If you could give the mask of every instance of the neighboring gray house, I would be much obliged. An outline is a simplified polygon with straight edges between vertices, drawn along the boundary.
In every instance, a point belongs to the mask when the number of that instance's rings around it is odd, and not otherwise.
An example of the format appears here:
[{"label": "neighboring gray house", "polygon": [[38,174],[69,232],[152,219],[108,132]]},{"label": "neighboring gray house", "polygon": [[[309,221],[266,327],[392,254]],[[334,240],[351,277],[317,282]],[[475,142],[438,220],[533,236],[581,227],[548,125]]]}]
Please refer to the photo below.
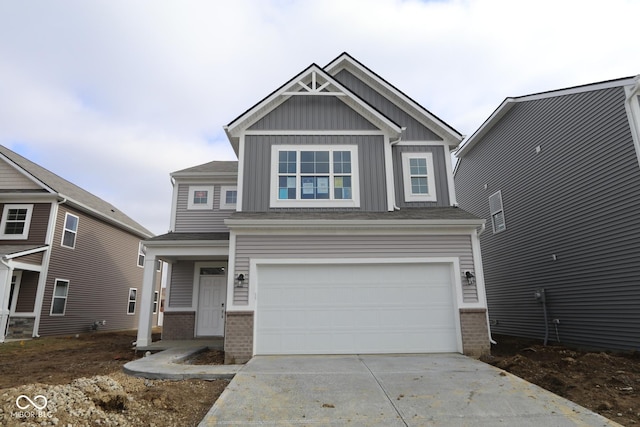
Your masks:
[{"label": "neighboring gray house", "polygon": [[149,320],[154,259],[161,259],[169,264],[162,339],[189,339],[195,337],[224,335],[226,362],[243,362],[257,354],[312,354],[450,352],[478,355],[490,350],[478,232],[485,221],[457,208],[449,153],[462,141],[459,133],[346,53],[323,68],[313,64],[224,127],[239,162],[212,162],[173,173],[172,232],[146,241],[147,256],[141,320],[137,346],[146,347],[151,341]]},{"label": "neighboring gray house", "polygon": [[459,150],[455,176],[459,204],[464,209],[487,220],[487,228],[481,239],[491,329],[495,333],[543,339],[581,346],[617,350],[639,350],[640,343],[640,139],[639,77],[603,82],[514,98],[507,98]]},{"label": "neighboring gray house", "polygon": [[[139,311],[139,292],[143,274],[144,250],[140,242],[153,236],[149,231],[108,203],[21,156],[5,147],[0,145],[0,340],[88,332],[93,329],[106,330],[136,329],[138,323]],[[151,288],[152,293],[160,290],[157,280]],[[153,293],[157,303],[151,310],[157,312],[158,294]],[[151,322],[156,324],[156,315]]]}]

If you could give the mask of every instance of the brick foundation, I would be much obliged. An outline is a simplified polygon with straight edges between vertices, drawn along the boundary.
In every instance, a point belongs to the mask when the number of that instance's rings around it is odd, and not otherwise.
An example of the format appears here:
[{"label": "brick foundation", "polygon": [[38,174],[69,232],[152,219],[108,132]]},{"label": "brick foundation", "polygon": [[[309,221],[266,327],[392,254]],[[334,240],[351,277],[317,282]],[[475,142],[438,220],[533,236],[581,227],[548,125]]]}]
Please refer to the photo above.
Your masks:
[{"label": "brick foundation", "polygon": [[227,312],[226,317],[224,349],[225,353],[225,364],[241,364],[250,360],[253,354],[253,337],[254,319],[253,312]]},{"label": "brick foundation", "polygon": [[194,338],[195,324],[195,312],[169,312],[165,311],[164,315],[162,331],[162,340],[185,340]]},{"label": "brick foundation", "polygon": [[463,352],[465,355],[477,358],[490,353],[490,346],[487,323],[486,309],[460,309],[460,319],[463,348]]}]

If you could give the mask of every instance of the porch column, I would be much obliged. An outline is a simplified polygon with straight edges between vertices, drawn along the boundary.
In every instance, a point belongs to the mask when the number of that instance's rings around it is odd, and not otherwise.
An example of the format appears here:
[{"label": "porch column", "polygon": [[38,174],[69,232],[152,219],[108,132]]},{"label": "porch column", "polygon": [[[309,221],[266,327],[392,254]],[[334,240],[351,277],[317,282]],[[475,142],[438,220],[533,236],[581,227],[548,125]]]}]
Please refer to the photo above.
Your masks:
[{"label": "porch column", "polygon": [[9,301],[9,297],[11,285],[12,269],[7,265],[3,259],[0,259],[0,343],[5,342],[5,334],[10,313]]},{"label": "porch column", "polygon": [[151,332],[152,328],[153,310],[154,287],[156,280],[156,254],[147,248],[144,264],[143,280],[141,292],[140,312],[136,347],[146,347],[152,343],[152,336]]}]

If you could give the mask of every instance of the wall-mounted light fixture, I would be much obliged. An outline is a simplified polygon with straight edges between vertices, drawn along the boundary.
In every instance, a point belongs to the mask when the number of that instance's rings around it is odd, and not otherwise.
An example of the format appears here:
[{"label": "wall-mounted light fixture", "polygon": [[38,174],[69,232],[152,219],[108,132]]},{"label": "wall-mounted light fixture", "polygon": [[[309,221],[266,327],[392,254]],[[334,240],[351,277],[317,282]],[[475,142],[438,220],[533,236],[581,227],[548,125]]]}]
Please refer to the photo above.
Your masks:
[{"label": "wall-mounted light fixture", "polygon": [[243,287],[244,285],[245,278],[244,274],[238,274],[238,275],[236,278],[236,287]]},{"label": "wall-mounted light fixture", "polygon": [[470,271],[466,271],[464,275],[467,281],[467,283],[470,287],[471,286],[475,285],[476,281],[475,280],[475,276]]}]

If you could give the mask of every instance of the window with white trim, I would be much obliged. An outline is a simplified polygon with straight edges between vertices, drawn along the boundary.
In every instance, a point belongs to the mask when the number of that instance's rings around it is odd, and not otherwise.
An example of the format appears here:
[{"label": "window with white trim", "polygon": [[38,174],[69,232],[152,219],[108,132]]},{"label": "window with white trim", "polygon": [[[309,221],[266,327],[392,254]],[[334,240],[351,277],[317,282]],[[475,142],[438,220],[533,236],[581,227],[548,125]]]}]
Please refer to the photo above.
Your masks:
[{"label": "window with white trim", "polygon": [[404,191],[404,197],[406,202],[429,202],[437,201],[435,182],[435,173],[432,153],[422,152],[423,153],[407,152],[403,152],[401,156],[402,160]]},{"label": "window with white trim", "polygon": [[137,265],[140,267],[144,267],[145,255],[145,248],[142,241],[140,241],[139,244],[138,254],[137,261]]},{"label": "window with white trim", "polygon": [[494,234],[505,230],[506,226],[504,213],[501,192],[500,190],[493,194],[489,198],[489,206],[493,229]]},{"label": "window with white trim", "polygon": [[71,248],[75,248],[78,227],[79,221],[79,217],[70,213],[66,213],[65,218],[62,240],[61,245],[65,247]]},{"label": "window with white trim", "polygon": [[357,154],[357,147],[353,145],[273,145],[272,153],[271,207],[359,207],[359,184]]},{"label": "window with white trim", "polygon": [[56,279],[55,282],[51,308],[50,315],[64,315],[66,310],[66,305],[68,293],[69,285],[69,281],[61,279]]},{"label": "window with white trim", "polygon": [[159,294],[158,290],[154,292],[153,309],[153,314],[156,314],[158,310]]},{"label": "window with white trim", "polygon": [[191,210],[204,209],[213,209],[213,202],[214,190],[213,186],[189,186],[189,195],[188,204],[187,208]]},{"label": "window with white trim", "polygon": [[127,312],[128,315],[132,315],[135,314],[136,305],[137,299],[137,288],[129,288],[129,290]]},{"label": "window with white trim", "polygon": [[236,209],[237,199],[237,186],[221,186],[220,193],[220,209]]},{"label": "window with white trim", "polygon": [[0,239],[23,240],[27,239],[29,231],[33,208],[33,204],[5,204],[0,223]]}]

